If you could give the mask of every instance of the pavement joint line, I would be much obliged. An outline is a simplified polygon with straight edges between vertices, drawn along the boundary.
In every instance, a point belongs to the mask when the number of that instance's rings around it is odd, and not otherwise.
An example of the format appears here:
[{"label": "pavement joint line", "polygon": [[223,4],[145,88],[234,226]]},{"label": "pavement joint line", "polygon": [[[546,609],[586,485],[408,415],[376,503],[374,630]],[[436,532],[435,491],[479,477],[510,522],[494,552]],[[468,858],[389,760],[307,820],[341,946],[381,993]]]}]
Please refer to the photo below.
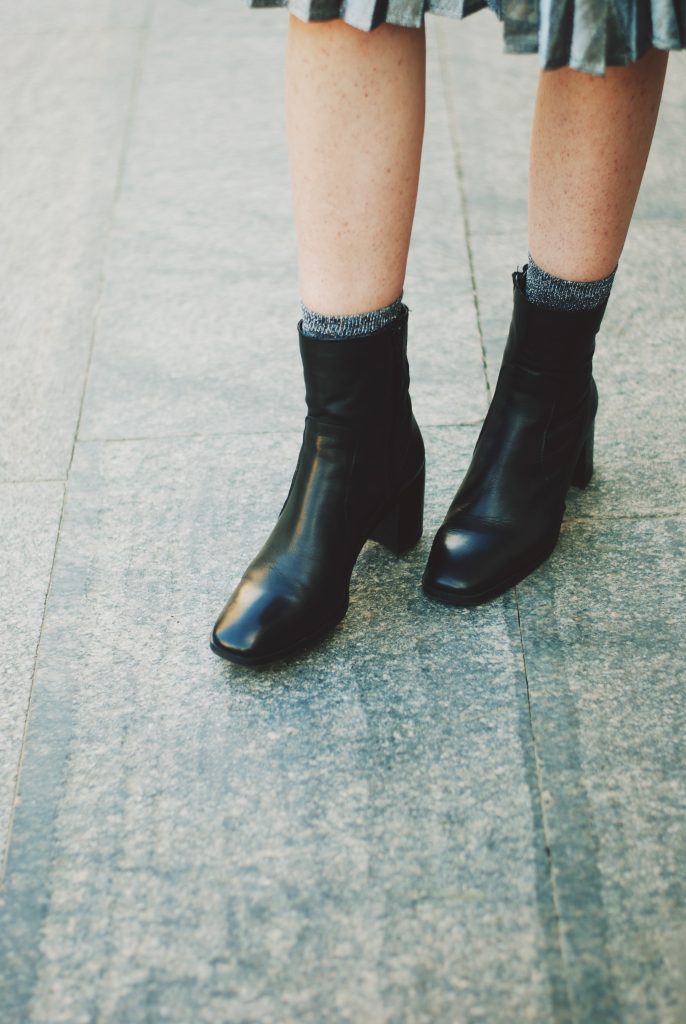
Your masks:
[{"label": "pavement joint line", "polygon": [[26,710],[13,786],[5,838],[5,846],[2,861],[0,865],[0,891],[5,878],[12,842],[12,837],[14,818],[14,811],[17,802],[19,786],[25,754],[30,717],[32,697],[34,687],[38,655],[44,627],[47,604],[50,595],[57,553],[59,537],[65,510],[66,481],[64,481],[61,507],[54,549],[50,567],[49,577],[44,599],[39,633],[36,643],[32,661],[31,678],[26,704]]},{"label": "pavement joint line", "polygon": [[567,1001],[573,1016],[573,1003],[570,979],[570,967],[562,937],[561,927],[562,919],[558,889],[553,868],[553,859],[548,818],[543,797],[543,778],[533,720],[530,686],[522,624],[518,584],[514,588],[514,599],[521,652],[522,666],[526,690],[527,710],[540,815],[543,832],[544,850],[554,915],[555,936],[562,969],[562,973]]},{"label": "pavement joint line", "polygon": [[60,477],[58,478],[11,478],[0,480],[0,488],[12,485],[38,484],[51,483],[58,483],[64,485],[66,484],[66,477]]},{"label": "pavement joint line", "polygon": [[33,659],[30,684],[27,696],[26,708],[7,826],[5,848],[0,869],[0,888],[4,882],[11,848],[15,810],[26,749],[38,657],[44,630],[47,607],[53,587],[54,571],[61,538],[69,480],[77,444],[79,430],[92,360],[106,275],[107,258],[115,211],[122,189],[123,177],[131,134],[133,115],[139,91],[144,53],[149,35],[151,16],[151,5],[155,0],[147,0],[146,15],[138,31],[139,39],[135,57],[128,110],[122,136],[122,142],[108,224],[104,233],[105,239],[103,246],[97,296],[94,303],[89,348],[77,421],[65,481],[60,481],[63,486],[62,501],[47,586],[44,598],[40,626]]},{"label": "pavement joint line", "polygon": [[[87,444],[92,445],[98,444],[141,443],[159,441],[210,440],[224,438],[234,438],[239,434],[243,438],[256,437],[274,437],[283,438],[289,435],[300,436],[302,432],[302,427],[294,427],[287,430],[264,430],[226,431],[209,433],[205,432],[183,434],[161,435],[154,434],[126,437],[77,437],[77,445]],[[421,429],[425,432],[439,430],[449,430],[481,427],[484,418],[474,421],[465,421],[452,423],[424,424]]]},{"label": "pavement joint line", "polygon": [[597,515],[577,516],[563,519],[563,523],[568,524],[602,521],[612,522],[617,521],[650,521],[654,520],[659,521],[676,519],[678,520],[686,517],[686,510],[677,510],[670,512],[655,512]]},{"label": "pavement joint line", "polygon": [[439,25],[436,24],[434,34],[437,44],[443,96],[448,118],[449,134],[453,151],[453,162],[458,188],[469,268],[472,295],[475,309],[482,363],[488,400],[492,398],[489,375],[488,362],[477,287],[475,262],[471,239],[471,230],[462,162],[461,147],[457,127],[457,109],[447,82],[447,62],[444,39]]},{"label": "pavement joint line", "polygon": [[70,459],[67,471],[67,481],[70,474],[80,430],[86,393],[89,381],[93,356],[100,318],[115,211],[121,195],[133,124],[135,110],[140,90],[144,54],[149,40],[153,0],[148,0],[144,19],[139,30],[139,40],[134,65],[128,109],[125,122],[108,224],[104,232],[104,242],[97,294],[94,304],[90,342],[79,409]]}]

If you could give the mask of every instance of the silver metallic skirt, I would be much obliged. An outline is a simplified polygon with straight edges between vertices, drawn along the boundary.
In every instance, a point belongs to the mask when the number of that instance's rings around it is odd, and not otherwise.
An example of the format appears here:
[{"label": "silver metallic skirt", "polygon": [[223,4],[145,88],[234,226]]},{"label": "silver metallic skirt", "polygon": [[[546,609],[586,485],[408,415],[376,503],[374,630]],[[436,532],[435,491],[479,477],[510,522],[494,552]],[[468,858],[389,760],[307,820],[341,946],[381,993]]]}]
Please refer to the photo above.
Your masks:
[{"label": "silver metallic skirt", "polygon": [[541,67],[551,69],[567,66],[594,74],[603,74],[606,66],[620,66],[636,60],[651,47],[666,50],[683,49],[686,45],[686,0],[245,0],[250,7],[284,7],[304,21],[320,21],[341,18],[353,27],[368,31],[385,22],[405,27],[421,27],[426,12],[460,18],[486,7],[490,7],[503,23],[505,51],[509,53],[538,53]]}]

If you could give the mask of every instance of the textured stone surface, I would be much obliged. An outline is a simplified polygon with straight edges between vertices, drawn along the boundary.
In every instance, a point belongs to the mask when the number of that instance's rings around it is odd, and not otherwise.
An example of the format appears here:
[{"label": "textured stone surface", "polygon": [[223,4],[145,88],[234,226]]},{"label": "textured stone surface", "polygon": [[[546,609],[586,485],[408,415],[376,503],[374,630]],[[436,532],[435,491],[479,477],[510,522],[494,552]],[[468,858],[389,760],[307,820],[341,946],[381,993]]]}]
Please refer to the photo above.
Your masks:
[{"label": "textured stone surface", "polygon": [[2,282],[0,405],[0,479],[61,479],[66,473],[72,448],[91,340],[109,219],[115,194],[138,45],[136,32],[6,32],[0,24],[0,45],[6,58],[0,70],[0,130],[3,142],[0,218],[3,228],[0,268]]},{"label": "textured stone surface", "polygon": [[0,5],[0,32],[45,34],[50,32],[63,31],[77,32],[142,27],[149,15],[151,0],[58,0],[22,0],[21,5],[4,2]]},{"label": "textured stone surface", "polygon": [[[271,671],[253,673],[228,666],[207,651],[207,632],[232,580],[274,520],[299,439],[245,436],[235,441],[80,445],[75,463],[37,672],[31,728],[4,896],[1,962],[15,1019],[34,1021],[253,1020],[258,1021],[549,1020],[564,1001],[538,808],[513,598],[458,614],[424,601],[418,585],[429,537],[408,557],[397,561],[372,544],[360,557],[348,619],[320,649]],[[472,438],[449,429],[432,432],[431,519],[448,496],[439,470],[450,463],[462,470]],[[216,472],[223,457],[236,469],[232,476]]]},{"label": "textured stone surface", "polygon": [[672,58],[658,134],[596,357],[601,396],[595,480],[585,493],[571,493],[559,548],[546,565],[511,594],[478,610],[455,610],[425,602],[418,585],[432,536],[468,463],[509,323],[511,270],[525,258],[526,149],[536,60],[500,56],[500,26],[488,11],[460,23],[430,17],[426,148],[407,286],[415,406],[426,435],[430,470],[425,537],[403,560],[368,544],[357,563],[348,618],[316,651],[253,674],[216,660],[206,646],[213,619],[277,516],[297,454],[303,409],[294,331],[298,307],[281,106],[285,11],[250,11],[228,0],[170,0],[152,5],[64,0],[10,5],[0,1],[3,248],[0,474],[45,482],[1,487],[3,653],[0,836],[5,834],[54,545],[95,318],[94,355],[39,651],[0,916],[0,999],[4,1024],[207,1022],[494,1022],[680,1024],[686,1017],[684,943],[685,811],[683,600],[684,493],[683,344],[683,54]]},{"label": "textured stone surface", "polygon": [[499,51],[502,47],[502,28],[489,10],[459,22],[446,18],[433,18],[439,51],[462,187],[467,203],[467,214],[471,240],[475,241],[484,234],[500,234],[521,238],[526,245],[527,179],[529,133],[538,74],[537,58],[526,55],[500,60]]},{"label": "textured stone surface", "polygon": [[0,866],[4,862],[7,832],[9,826],[37,646],[63,499],[63,486],[58,483],[36,484],[0,484],[0,621],[2,625],[2,642],[0,652]]},{"label": "textured stone surface", "polygon": [[634,223],[656,224],[663,228],[676,228],[683,231],[686,211],[681,190],[674,188],[674,181],[683,181],[686,173],[686,148],[683,144],[683,112],[686,101],[686,77],[684,73],[684,52],[670,53],[660,111],[651,152],[646,169],[634,215]]},{"label": "textured stone surface", "polygon": [[680,1021],[686,1006],[685,916],[686,912],[686,706],[684,695],[686,612],[683,591],[686,520],[671,518],[567,524],[557,551],[544,568],[518,588],[529,689],[558,910],[563,924],[561,933],[575,1020],[621,1021]]},{"label": "textured stone surface", "polygon": [[449,116],[444,99],[438,47],[429,31],[427,69],[427,112],[420,186],[413,232],[405,294],[412,311],[411,367],[413,380],[412,391],[418,418],[424,424],[440,425],[475,423],[483,417],[487,404],[487,393],[484,385],[483,358],[467,249],[465,245],[464,212],[459,191],[455,186],[455,166]]}]

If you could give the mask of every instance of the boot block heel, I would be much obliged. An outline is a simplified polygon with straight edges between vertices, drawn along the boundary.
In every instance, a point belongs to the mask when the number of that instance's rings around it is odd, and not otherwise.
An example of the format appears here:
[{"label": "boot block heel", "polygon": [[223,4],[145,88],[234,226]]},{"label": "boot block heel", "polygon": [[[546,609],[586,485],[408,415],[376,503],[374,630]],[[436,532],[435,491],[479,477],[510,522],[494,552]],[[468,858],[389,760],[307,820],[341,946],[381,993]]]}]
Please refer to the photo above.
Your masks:
[{"label": "boot block heel", "polygon": [[581,489],[585,489],[589,483],[593,474],[594,431],[592,427],[591,430],[582,448],[571,479],[571,485]]},{"label": "boot block heel", "polygon": [[380,543],[396,554],[401,554],[413,547],[420,540],[423,530],[423,519],[425,476],[425,471],[423,467],[419,474],[401,494],[395,504],[369,535],[369,539]]}]

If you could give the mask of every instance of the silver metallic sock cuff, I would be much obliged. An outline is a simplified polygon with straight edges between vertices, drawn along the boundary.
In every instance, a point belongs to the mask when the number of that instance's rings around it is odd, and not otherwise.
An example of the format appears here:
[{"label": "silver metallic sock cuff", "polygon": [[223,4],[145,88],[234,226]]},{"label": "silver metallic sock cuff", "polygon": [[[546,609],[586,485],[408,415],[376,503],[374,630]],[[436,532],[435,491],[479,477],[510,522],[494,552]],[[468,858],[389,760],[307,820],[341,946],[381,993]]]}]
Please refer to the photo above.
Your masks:
[{"label": "silver metallic sock cuff", "polygon": [[610,294],[617,267],[606,277],[593,281],[572,281],[560,278],[550,274],[539,267],[529,253],[526,277],[526,295],[530,302],[547,308],[574,311],[593,309],[602,303]]},{"label": "silver metallic sock cuff", "polygon": [[402,301],[403,292],[393,303],[379,309],[364,313],[348,315],[328,315],[320,314],[310,309],[301,303],[302,315],[302,331],[304,335],[320,337],[326,340],[344,339],[361,335],[375,331],[385,326],[396,318],[402,311]]}]

